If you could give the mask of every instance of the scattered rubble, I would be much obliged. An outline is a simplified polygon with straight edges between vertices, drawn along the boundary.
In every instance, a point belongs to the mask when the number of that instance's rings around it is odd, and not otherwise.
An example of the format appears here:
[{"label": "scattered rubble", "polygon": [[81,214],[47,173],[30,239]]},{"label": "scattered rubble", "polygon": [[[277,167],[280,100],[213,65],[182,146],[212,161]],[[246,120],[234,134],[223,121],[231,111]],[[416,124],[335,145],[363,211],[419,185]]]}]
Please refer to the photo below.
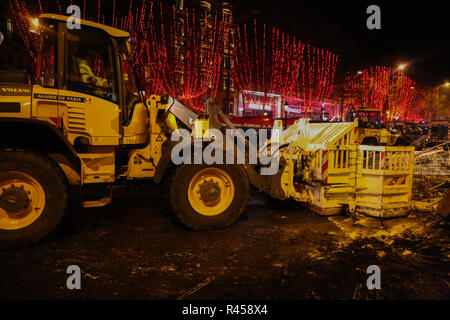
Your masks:
[{"label": "scattered rubble", "polygon": [[427,176],[415,175],[413,183],[412,206],[414,211],[436,213],[436,210],[439,204],[447,190],[450,183],[449,176]]},{"label": "scattered rubble", "polygon": [[444,216],[448,215],[445,210],[437,210],[438,207],[444,196],[448,197],[448,188],[450,184],[450,143],[447,142],[440,145],[424,151],[417,151],[415,155],[415,163],[413,187],[412,203],[413,211],[428,213],[437,213],[438,211]]},{"label": "scattered rubble", "polygon": [[450,176],[450,143],[446,141],[446,143],[432,148],[424,151],[415,151],[415,164],[414,175],[421,175],[428,176],[426,175],[439,176]]}]

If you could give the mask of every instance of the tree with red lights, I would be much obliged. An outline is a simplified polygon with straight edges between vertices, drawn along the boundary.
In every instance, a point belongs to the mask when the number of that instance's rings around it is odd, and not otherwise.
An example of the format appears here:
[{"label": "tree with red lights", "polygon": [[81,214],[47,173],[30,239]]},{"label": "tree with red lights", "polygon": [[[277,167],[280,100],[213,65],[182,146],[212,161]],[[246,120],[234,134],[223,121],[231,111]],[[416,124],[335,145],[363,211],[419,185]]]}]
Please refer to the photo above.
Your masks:
[{"label": "tree with red lights", "polygon": [[334,89],[334,82],[336,66],[337,66],[338,56],[331,53],[331,52],[308,45],[306,45],[304,56],[299,74],[299,78],[296,91],[297,95],[304,98],[306,105],[305,112],[308,113],[312,107],[312,101],[322,102],[331,97]]},{"label": "tree with red lights", "polygon": [[259,91],[266,94],[290,95],[294,94],[300,66],[301,66],[304,45],[293,37],[281,31],[277,28],[273,27],[268,31],[266,25],[258,26],[255,20],[252,27],[245,25],[237,27],[235,42],[236,53],[235,54],[235,67],[234,72],[237,88],[243,90]]},{"label": "tree with red lights", "polygon": [[193,9],[186,9],[168,8],[161,6],[158,14],[156,14],[149,20],[148,43],[144,55],[144,59],[150,67],[151,73],[155,78],[147,80],[159,83],[164,91],[173,96],[181,98],[195,108],[202,108],[206,96],[216,96],[220,76],[224,47],[229,27],[227,19],[222,19],[216,14],[211,14],[207,12],[198,12]]},{"label": "tree with red lights", "polygon": [[386,97],[389,91],[391,69],[390,68],[375,66],[377,67],[371,67],[358,72],[357,74],[347,76],[345,81],[346,91],[350,93],[351,101],[355,107],[361,107],[383,111],[382,110],[384,106]]},{"label": "tree with red lights", "polygon": [[311,100],[322,101],[331,97],[337,61],[337,56],[327,51],[304,44],[273,26],[268,33],[266,25],[258,26],[255,20],[252,28],[246,25],[237,28],[235,64],[235,78],[239,89],[257,91],[285,96],[303,97],[309,109]]},{"label": "tree with red lights", "polygon": [[383,113],[383,117],[388,120],[397,119],[420,119],[419,115],[422,111],[425,97],[423,93],[424,89],[419,88],[414,81],[403,72],[386,67],[375,66],[363,70],[353,75],[346,76],[345,87],[350,97],[347,104],[347,109],[351,103],[355,107],[379,110]]}]

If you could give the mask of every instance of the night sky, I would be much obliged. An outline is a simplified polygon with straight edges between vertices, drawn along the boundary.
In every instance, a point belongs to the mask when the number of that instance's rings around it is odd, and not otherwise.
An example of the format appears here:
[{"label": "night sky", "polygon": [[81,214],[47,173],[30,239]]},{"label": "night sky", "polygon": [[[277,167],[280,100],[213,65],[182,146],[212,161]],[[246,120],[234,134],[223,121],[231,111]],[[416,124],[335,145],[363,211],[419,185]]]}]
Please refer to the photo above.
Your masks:
[{"label": "night sky", "polygon": [[[419,2],[409,1],[347,1],[299,0],[295,1],[281,0],[230,0],[238,17],[240,22],[251,22],[254,17],[259,21],[278,25],[284,30],[296,35],[300,39],[321,48],[327,49],[340,56],[340,69],[337,76],[343,76],[347,70],[354,71],[374,64],[395,67],[400,63],[409,63],[406,73],[421,85],[428,86],[440,85],[446,80],[450,80],[450,9],[447,1],[423,1]],[[366,26],[366,21],[369,16],[365,11],[370,4],[375,4],[381,7],[381,30],[369,30]]]}]

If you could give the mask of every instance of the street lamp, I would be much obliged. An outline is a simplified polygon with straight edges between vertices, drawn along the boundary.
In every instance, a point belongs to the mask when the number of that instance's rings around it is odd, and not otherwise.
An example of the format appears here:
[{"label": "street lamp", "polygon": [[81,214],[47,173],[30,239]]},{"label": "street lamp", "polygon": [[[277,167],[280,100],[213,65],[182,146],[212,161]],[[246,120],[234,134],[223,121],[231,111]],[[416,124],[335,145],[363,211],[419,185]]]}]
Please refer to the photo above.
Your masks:
[{"label": "street lamp", "polygon": [[40,19],[36,18],[31,21],[33,25],[37,28],[39,25],[39,20]]},{"label": "street lamp", "polygon": [[39,19],[37,18],[35,18],[30,20],[30,27],[29,31],[33,33],[37,33],[38,31],[39,23]]},{"label": "street lamp", "polygon": [[[397,68],[392,73],[392,81],[396,80],[404,75],[401,74],[397,73],[400,71],[404,71],[407,66],[407,64],[399,64]],[[391,109],[391,95],[392,94],[388,93],[387,100],[388,105],[388,109]],[[392,118],[392,113],[389,117],[389,111],[387,112],[388,120],[391,116]],[[414,90],[414,86],[409,89]]]}]

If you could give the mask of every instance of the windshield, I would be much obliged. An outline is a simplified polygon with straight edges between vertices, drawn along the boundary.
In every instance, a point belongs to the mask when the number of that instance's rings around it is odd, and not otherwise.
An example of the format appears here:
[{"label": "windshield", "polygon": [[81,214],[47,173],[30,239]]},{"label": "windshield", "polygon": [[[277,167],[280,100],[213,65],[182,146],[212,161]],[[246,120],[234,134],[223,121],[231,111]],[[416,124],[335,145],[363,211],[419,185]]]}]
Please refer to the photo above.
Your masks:
[{"label": "windshield", "polygon": [[358,116],[359,121],[368,123],[377,124],[379,123],[379,112],[373,111],[361,111],[357,113],[357,118]]},{"label": "windshield", "polygon": [[122,75],[124,84],[124,88],[125,104],[127,108],[130,108],[132,103],[137,99],[139,99],[139,94],[136,80],[134,76],[132,63],[128,48],[129,44],[128,40],[123,39],[125,40],[121,40],[119,47],[120,48],[121,62]]},{"label": "windshield", "polygon": [[66,69],[65,84],[68,90],[85,93],[91,95],[116,103],[118,103],[118,99],[116,77],[114,73],[113,44],[107,34],[100,30],[89,27],[84,27],[80,29],[66,30],[66,40],[67,64]]}]

